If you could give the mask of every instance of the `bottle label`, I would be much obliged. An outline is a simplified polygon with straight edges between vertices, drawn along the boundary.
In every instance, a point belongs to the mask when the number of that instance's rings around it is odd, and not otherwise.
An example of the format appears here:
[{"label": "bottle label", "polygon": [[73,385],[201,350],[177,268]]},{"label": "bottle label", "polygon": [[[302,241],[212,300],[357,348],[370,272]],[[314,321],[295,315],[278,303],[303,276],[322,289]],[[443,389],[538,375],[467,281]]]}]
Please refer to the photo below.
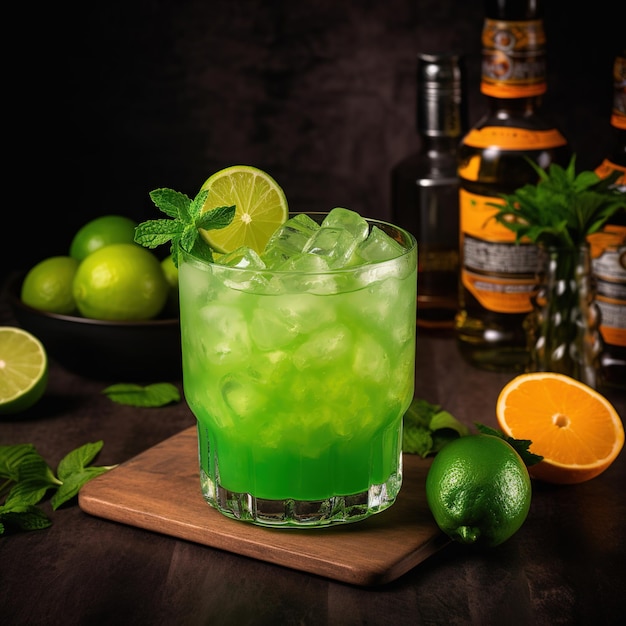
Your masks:
[{"label": "bottle label", "polygon": [[618,111],[613,111],[610,122],[613,127],[623,130],[626,130],[626,115]]},{"label": "bottle label", "polygon": [[606,159],[596,168],[595,173],[601,178],[605,178],[609,176],[612,172],[617,171],[622,172],[622,175],[615,181],[615,185],[621,186],[622,185],[626,185],[626,166],[622,166],[612,162],[608,159]]},{"label": "bottle label", "polygon": [[493,203],[498,204],[502,202],[498,197],[478,195],[461,189],[459,194],[461,243],[462,256],[461,279],[463,285],[485,309],[500,313],[529,313],[532,309],[531,297],[537,292],[536,272],[538,267],[538,250],[536,246],[526,243],[515,243],[515,234],[494,219],[497,208],[489,205]]},{"label": "bottle label", "polygon": [[[557,129],[541,130],[532,130],[516,127],[494,126],[486,126],[482,128],[470,130],[463,140],[463,143],[469,146],[484,149],[495,146],[505,150],[544,150],[566,145],[567,141]],[[474,178],[470,178],[461,174],[470,180],[477,180]]]},{"label": "bottle label", "polygon": [[483,53],[481,90],[484,95],[499,98],[517,98],[539,96],[547,90],[546,79],[545,46],[546,42],[542,20],[509,21],[486,19],[484,23],[482,38]]},{"label": "bottle label", "polygon": [[591,247],[592,269],[596,282],[596,301],[601,313],[600,331],[605,343],[626,348],[626,226],[611,224],[607,224],[602,231],[592,234],[588,238]]},{"label": "bottle label", "polygon": [[626,57],[622,56],[618,56],[615,60],[613,70],[614,93],[613,104],[611,119],[611,125],[622,130],[626,130]]}]

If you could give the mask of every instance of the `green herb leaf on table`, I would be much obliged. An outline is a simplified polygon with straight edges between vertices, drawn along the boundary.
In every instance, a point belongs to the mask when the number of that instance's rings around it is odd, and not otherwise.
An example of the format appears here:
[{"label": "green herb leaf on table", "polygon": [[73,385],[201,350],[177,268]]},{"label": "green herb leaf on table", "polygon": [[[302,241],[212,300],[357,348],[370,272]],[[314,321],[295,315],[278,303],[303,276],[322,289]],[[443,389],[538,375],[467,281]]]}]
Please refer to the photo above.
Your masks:
[{"label": "green herb leaf on table", "polygon": [[161,407],[173,403],[179,402],[181,398],[180,394],[176,386],[170,383],[156,383],[145,386],[129,383],[120,383],[104,388],[103,393],[116,403],[131,406],[148,408]]},{"label": "green herb leaf on table", "polygon": [[170,249],[174,263],[178,268],[178,261],[177,248],[179,247],[209,262],[213,262],[213,254],[211,248],[200,235],[199,229],[208,230],[224,228],[232,222],[235,214],[235,205],[219,207],[203,213],[202,209],[208,196],[208,190],[201,190],[193,200],[183,193],[166,188],[154,190],[149,194],[154,204],[171,219],[147,220],[136,227],[134,239],[136,243],[148,248],[154,248],[171,241]]},{"label": "green herb leaf on table", "polygon": [[447,443],[451,440],[469,434],[469,429],[462,423],[440,406],[419,398],[414,398],[412,402],[404,416],[403,433],[403,442],[402,446],[403,452],[417,454],[423,458],[435,454]]},{"label": "green herb leaf on table", "polygon": [[52,523],[46,513],[37,505],[42,501],[49,490],[55,491],[50,501],[54,510],[75,496],[83,485],[94,477],[111,469],[116,466],[88,466],[103,447],[103,441],[82,445],[64,457],[59,464],[56,475],[32,444],[19,444],[8,446],[0,446],[0,511],[0,535],[5,534],[7,530],[30,531],[49,527]]},{"label": "green herb leaf on table", "polygon": [[12,508],[0,506],[0,536],[4,534],[9,529],[14,529],[20,531],[30,531],[43,529],[51,526],[52,522],[43,510],[36,506],[31,505],[22,507],[16,506]]},{"label": "green herb leaf on table", "polygon": [[543,456],[537,455],[530,452],[529,447],[533,442],[530,440],[526,440],[516,439],[507,435],[498,429],[494,429],[478,422],[475,424],[477,428],[482,434],[486,434],[496,436],[504,440],[508,443],[515,449],[522,459],[527,467],[531,466],[538,463],[543,460]]},{"label": "green herb leaf on table", "polygon": [[52,470],[31,444],[18,444],[20,445],[7,447],[5,455],[0,448],[0,475],[7,477],[14,483],[6,499],[5,506],[11,506],[16,502],[18,507],[37,504],[45,495],[49,489],[58,487],[61,483],[55,476]]},{"label": "green herb leaf on table", "polygon": [[576,172],[576,155],[573,155],[566,169],[553,162],[546,171],[531,160],[527,160],[540,177],[538,183],[524,185],[511,194],[501,194],[505,204],[488,203],[499,210],[493,217],[501,224],[515,233],[517,242],[525,238],[534,243],[549,246],[576,248],[584,244],[588,236],[602,229],[606,222],[620,209],[626,209],[626,193],[614,185],[621,172],[614,172],[606,178],[601,178],[593,171]]},{"label": "green herb leaf on table", "polygon": [[88,467],[103,447],[103,440],[93,443],[87,443],[66,455],[60,462],[57,469],[58,477],[61,483],[58,489],[51,499],[51,503],[54,510],[76,495],[84,484],[93,478],[104,473],[114,466]]}]

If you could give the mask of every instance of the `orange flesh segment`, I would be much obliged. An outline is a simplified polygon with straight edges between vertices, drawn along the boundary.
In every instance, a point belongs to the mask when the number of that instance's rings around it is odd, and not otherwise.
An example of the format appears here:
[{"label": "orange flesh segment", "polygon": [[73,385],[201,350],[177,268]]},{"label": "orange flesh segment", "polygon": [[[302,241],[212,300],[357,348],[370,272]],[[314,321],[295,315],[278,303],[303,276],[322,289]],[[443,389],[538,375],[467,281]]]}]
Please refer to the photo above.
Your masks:
[{"label": "orange flesh segment", "polygon": [[553,464],[574,467],[595,466],[615,457],[623,445],[624,433],[620,418],[612,406],[596,392],[577,383],[568,381],[552,375],[545,378],[528,378],[510,389],[502,400],[503,404],[498,407],[499,419],[503,420],[514,438],[532,440],[531,451],[542,456]]}]

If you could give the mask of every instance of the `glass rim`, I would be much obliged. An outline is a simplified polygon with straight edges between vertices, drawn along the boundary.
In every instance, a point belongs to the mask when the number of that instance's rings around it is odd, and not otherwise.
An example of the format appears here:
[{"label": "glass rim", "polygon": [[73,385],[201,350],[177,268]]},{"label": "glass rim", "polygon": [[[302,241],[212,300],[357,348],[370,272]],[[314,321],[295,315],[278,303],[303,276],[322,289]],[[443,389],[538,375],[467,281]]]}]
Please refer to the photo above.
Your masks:
[{"label": "glass rim", "polygon": [[[332,268],[325,270],[313,270],[309,271],[293,270],[286,270],[266,268],[235,267],[223,265],[216,261],[210,261],[203,259],[188,251],[179,248],[178,255],[183,255],[195,264],[205,267],[217,267],[220,271],[245,272],[259,274],[301,275],[306,276],[324,275],[324,276],[348,273],[352,274],[375,267],[380,267],[386,264],[395,263],[405,258],[417,248],[417,241],[413,234],[404,228],[381,219],[364,217],[370,226],[382,226],[382,230],[391,236],[387,230],[391,229],[401,233],[411,246],[405,248],[405,243],[393,237],[396,242],[403,246],[405,252],[395,257],[381,261],[373,261],[348,267]],[[319,211],[289,211],[289,217],[301,214],[312,216],[326,216],[329,212]]]}]

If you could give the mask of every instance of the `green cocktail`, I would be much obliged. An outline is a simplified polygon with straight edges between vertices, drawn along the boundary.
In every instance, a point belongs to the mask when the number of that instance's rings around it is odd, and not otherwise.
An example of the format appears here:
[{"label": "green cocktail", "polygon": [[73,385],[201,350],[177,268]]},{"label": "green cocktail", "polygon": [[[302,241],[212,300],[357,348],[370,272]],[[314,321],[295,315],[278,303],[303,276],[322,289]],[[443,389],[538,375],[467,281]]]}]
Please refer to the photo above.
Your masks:
[{"label": "green cocktail", "polygon": [[272,526],[315,526],[361,519],[392,505],[402,484],[402,417],[413,397],[415,348],[416,242],[409,233],[385,223],[363,220],[346,228],[325,218],[301,215],[288,222],[270,242],[262,259],[250,251],[238,251],[209,264],[182,250],[178,258],[184,389],[186,400],[197,419],[202,492],[209,503],[228,516]]}]

